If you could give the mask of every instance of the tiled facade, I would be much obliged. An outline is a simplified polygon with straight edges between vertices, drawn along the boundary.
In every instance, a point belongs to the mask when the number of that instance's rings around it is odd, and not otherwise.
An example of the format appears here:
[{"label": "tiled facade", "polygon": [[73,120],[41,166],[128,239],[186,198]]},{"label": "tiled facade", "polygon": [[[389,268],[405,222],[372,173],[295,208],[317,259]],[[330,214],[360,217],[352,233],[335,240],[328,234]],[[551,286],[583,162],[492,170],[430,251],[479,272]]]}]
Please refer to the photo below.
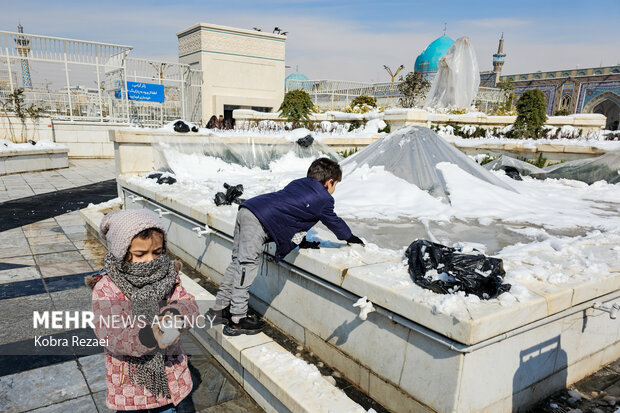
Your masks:
[{"label": "tiled facade", "polygon": [[565,110],[569,113],[604,113],[608,118],[607,129],[617,129],[620,110],[620,65],[615,66],[559,71],[530,73],[501,76],[500,81],[510,81],[514,86],[515,93],[517,97],[527,90],[539,89],[547,96],[548,115],[552,115],[561,110]]}]

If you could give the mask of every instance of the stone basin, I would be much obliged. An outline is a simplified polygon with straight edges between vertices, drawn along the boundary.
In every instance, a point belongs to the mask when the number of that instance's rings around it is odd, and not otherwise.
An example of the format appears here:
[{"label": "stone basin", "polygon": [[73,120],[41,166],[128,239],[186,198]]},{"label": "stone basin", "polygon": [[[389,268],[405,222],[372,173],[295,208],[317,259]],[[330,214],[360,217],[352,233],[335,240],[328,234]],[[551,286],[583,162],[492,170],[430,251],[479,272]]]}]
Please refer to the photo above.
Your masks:
[{"label": "stone basin", "polygon": [[[293,251],[279,264],[273,263],[274,244],[269,244],[261,264],[260,275],[252,286],[250,304],[281,329],[292,336],[386,407],[396,412],[432,411],[443,412],[517,411],[597,370],[620,356],[620,323],[593,307],[594,302],[613,303],[620,298],[620,264],[612,268],[609,276],[583,282],[554,285],[534,281],[524,284],[529,293],[518,301],[507,303],[500,301],[458,303],[450,312],[437,305],[438,295],[421,289],[410,281],[401,257],[380,249],[366,250],[340,242],[319,227],[314,234],[330,246],[316,250]],[[204,274],[219,282],[230,259],[235,213],[235,207],[198,207],[195,203],[138,183],[129,175],[152,170],[152,153],[150,163],[131,157],[135,167],[125,167],[117,180],[124,207],[158,210],[168,228],[170,250]],[[117,155],[138,154],[135,144],[143,144],[141,152],[150,150],[142,136],[132,145],[130,136],[125,135],[114,144]],[[377,309],[363,322],[352,304],[365,295]],[[612,245],[591,245],[592,250],[603,256],[617,253]],[[130,165],[117,157],[117,165]]]}]

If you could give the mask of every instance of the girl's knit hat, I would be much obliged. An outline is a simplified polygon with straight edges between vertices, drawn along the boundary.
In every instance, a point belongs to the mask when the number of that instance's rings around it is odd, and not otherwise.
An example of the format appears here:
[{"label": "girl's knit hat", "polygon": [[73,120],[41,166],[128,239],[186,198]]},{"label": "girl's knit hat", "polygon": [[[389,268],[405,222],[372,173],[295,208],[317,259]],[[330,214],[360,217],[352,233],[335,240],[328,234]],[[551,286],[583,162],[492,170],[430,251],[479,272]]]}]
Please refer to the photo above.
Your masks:
[{"label": "girl's knit hat", "polygon": [[162,231],[164,235],[164,246],[166,243],[166,231],[163,223],[156,213],[146,209],[130,209],[128,210],[119,210],[113,211],[105,215],[100,224],[99,230],[102,237],[106,240],[109,251],[119,260],[123,260],[129,248],[134,237],[142,231],[151,228],[156,228]]}]

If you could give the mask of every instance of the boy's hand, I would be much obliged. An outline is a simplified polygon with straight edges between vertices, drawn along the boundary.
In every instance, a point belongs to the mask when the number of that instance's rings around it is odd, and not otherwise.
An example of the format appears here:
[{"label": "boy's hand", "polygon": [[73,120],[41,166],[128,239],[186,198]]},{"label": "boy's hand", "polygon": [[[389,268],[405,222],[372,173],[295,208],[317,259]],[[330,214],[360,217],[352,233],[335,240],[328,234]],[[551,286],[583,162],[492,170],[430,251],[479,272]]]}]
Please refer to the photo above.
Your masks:
[{"label": "boy's hand", "polygon": [[350,244],[359,244],[363,246],[365,246],[364,242],[358,237],[352,234],[347,240],[347,243]]},{"label": "boy's hand", "polygon": [[320,242],[318,241],[308,241],[305,236],[301,242],[300,241],[299,248],[302,249],[319,249]]}]

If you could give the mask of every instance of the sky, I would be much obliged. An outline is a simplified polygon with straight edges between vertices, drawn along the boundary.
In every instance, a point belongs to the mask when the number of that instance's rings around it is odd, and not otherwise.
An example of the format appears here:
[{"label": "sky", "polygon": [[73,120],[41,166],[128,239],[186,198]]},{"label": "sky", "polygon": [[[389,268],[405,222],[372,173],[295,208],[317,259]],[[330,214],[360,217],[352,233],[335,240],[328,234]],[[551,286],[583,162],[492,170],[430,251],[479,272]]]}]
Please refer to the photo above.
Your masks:
[{"label": "sky", "polygon": [[429,43],[441,35],[446,24],[446,35],[454,39],[467,35],[476,51],[480,70],[492,70],[492,55],[497,49],[499,36],[504,32],[506,60],[502,74],[509,74],[615,65],[620,64],[620,32],[617,27],[620,16],[620,0],[559,1],[531,0],[510,1],[446,0],[325,1],[321,0],[187,1],[58,1],[0,0],[0,30],[17,31],[16,26],[20,21],[27,33],[133,46],[132,56],[177,61],[177,32],[200,22],[250,29],[256,27],[269,32],[276,26],[287,32],[286,53],[287,74],[297,69],[311,79],[328,79],[384,82],[390,79],[383,65],[395,68],[403,63],[406,72],[412,71],[415,59]]}]

